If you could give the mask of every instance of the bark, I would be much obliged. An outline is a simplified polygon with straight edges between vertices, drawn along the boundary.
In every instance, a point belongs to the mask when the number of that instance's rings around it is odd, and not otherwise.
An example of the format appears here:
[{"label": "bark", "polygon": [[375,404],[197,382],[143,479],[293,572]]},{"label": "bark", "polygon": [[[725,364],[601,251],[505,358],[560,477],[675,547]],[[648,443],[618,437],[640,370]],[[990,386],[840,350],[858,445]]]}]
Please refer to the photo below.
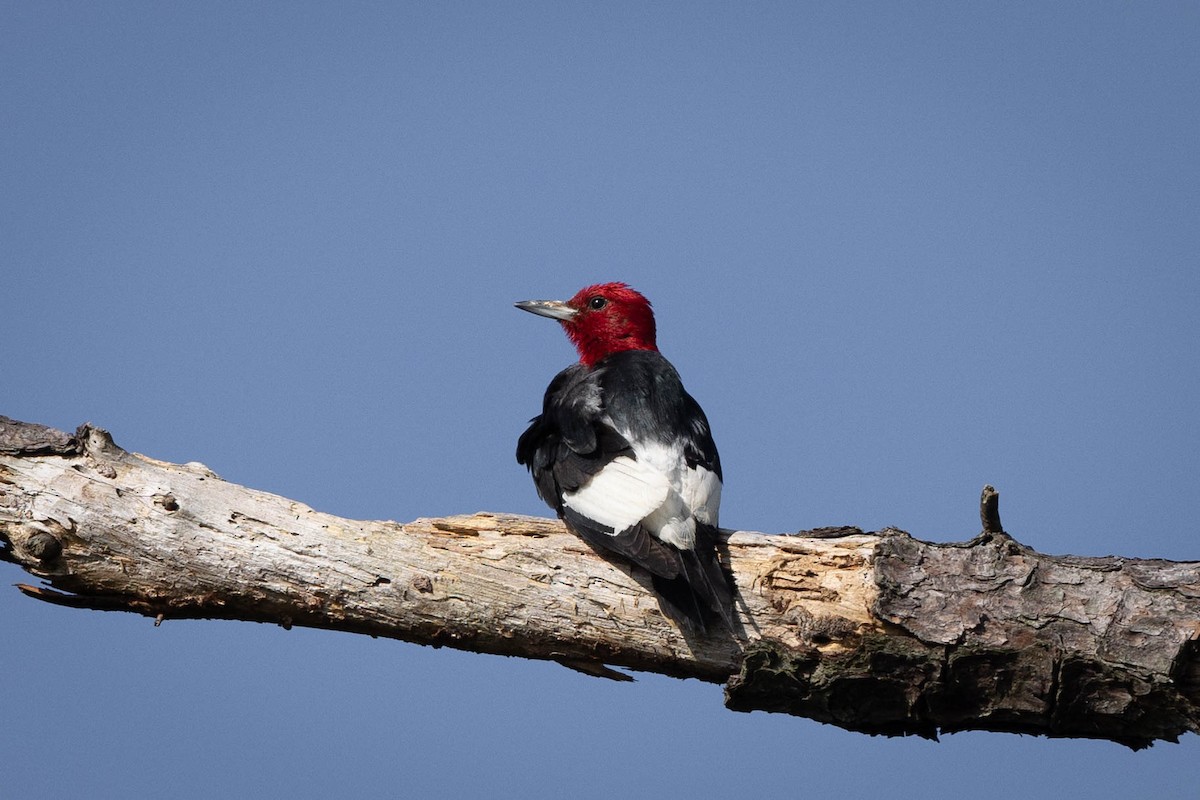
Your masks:
[{"label": "bark", "polygon": [[490,513],[400,523],[341,519],[284,498],[225,482],[201,463],[171,464],[121,450],[105,431],[84,424],[74,435],[0,417],[0,556],[44,580],[41,586],[19,586],[30,597],[81,608],[133,611],[154,618],[220,618],[336,629],[474,651],[548,659],[606,677],[627,677],[606,665],[725,683],[728,708],[791,713],[865,733],[935,735],[969,729],[1111,739],[1135,748],[1200,729],[1200,563],[1041,555],[1002,532],[995,491],[986,488],[981,506],[984,532],[965,544],[932,544],[892,529],[869,534],[849,527],[779,535],[725,530],[721,554],[738,591],[739,630],[687,636],[661,614],[645,574],[599,556],[554,520]]}]

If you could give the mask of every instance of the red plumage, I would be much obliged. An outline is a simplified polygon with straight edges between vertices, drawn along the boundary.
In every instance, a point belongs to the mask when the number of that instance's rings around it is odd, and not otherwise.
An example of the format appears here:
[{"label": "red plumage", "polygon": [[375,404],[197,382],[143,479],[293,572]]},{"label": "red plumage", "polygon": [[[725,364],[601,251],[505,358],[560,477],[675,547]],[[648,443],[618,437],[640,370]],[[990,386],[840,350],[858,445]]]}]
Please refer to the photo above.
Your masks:
[{"label": "red plumage", "polygon": [[561,321],[566,333],[578,350],[581,362],[590,367],[612,353],[630,350],[657,350],[655,322],[650,302],[641,294],[623,283],[611,282],[587,287],[576,293],[566,304],[579,312],[572,320]]}]

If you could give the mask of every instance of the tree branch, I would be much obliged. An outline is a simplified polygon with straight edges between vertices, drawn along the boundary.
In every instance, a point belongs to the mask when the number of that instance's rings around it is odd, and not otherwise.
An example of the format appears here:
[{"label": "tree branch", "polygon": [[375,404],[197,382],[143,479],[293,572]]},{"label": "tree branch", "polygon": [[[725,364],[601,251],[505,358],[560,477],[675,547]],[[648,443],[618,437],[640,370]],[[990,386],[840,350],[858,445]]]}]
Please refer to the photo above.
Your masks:
[{"label": "tree branch", "polygon": [[661,614],[646,575],[597,554],[553,520],[489,513],[410,522],[354,521],[320,513],[298,502],[225,482],[200,463],[174,465],[123,451],[104,430],[84,425],[73,435],[0,417],[0,557],[43,579],[49,586],[19,586],[30,597],[73,607],[137,612],[156,619],[204,618],[248,620],[342,630],[480,652],[553,660],[604,677],[625,677],[605,665],[724,683],[730,709],[782,711],[873,734],[919,734],[975,729],[1110,739],[1136,748],[1200,729],[1200,563],[1046,556],[1016,543],[1000,526],[996,492],[987,486],[980,504],[984,532],[966,544],[931,544],[892,529],[867,534],[854,528],[822,529],[789,536],[727,531],[721,554],[737,585],[740,629],[689,638]]}]

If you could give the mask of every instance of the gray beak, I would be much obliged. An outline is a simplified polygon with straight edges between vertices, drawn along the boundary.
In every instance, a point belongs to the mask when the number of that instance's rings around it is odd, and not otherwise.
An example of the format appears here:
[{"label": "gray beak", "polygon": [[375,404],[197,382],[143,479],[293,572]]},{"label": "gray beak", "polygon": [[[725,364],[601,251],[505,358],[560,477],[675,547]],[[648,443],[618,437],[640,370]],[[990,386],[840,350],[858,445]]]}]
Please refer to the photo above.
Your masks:
[{"label": "gray beak", "polygon": [[534,314],[566,322],[570,321],[578,314],[578,310],[569,306],[566,302],[560,301],[530,300],[515,303],[515,307]]}]

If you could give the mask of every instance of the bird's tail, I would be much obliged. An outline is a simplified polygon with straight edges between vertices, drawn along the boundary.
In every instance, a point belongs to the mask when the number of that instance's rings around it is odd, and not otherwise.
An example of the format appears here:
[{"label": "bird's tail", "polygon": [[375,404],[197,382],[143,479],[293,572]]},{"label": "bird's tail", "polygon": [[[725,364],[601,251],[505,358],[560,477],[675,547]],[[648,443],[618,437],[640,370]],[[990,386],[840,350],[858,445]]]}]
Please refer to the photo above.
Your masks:
[{"label": "bird's tail", "polygon": [[653,584],[662,601],[664,612],[675,621],[699,633],[705,633],[709,622],[718,617],[732,633],[735,629],[732,593],[728,579],[718,560],[715,545],[718,535],[714,527],[697,523],[695,550],[678,550],[682,568],[679,577],[669,579],[653,575]]}]

